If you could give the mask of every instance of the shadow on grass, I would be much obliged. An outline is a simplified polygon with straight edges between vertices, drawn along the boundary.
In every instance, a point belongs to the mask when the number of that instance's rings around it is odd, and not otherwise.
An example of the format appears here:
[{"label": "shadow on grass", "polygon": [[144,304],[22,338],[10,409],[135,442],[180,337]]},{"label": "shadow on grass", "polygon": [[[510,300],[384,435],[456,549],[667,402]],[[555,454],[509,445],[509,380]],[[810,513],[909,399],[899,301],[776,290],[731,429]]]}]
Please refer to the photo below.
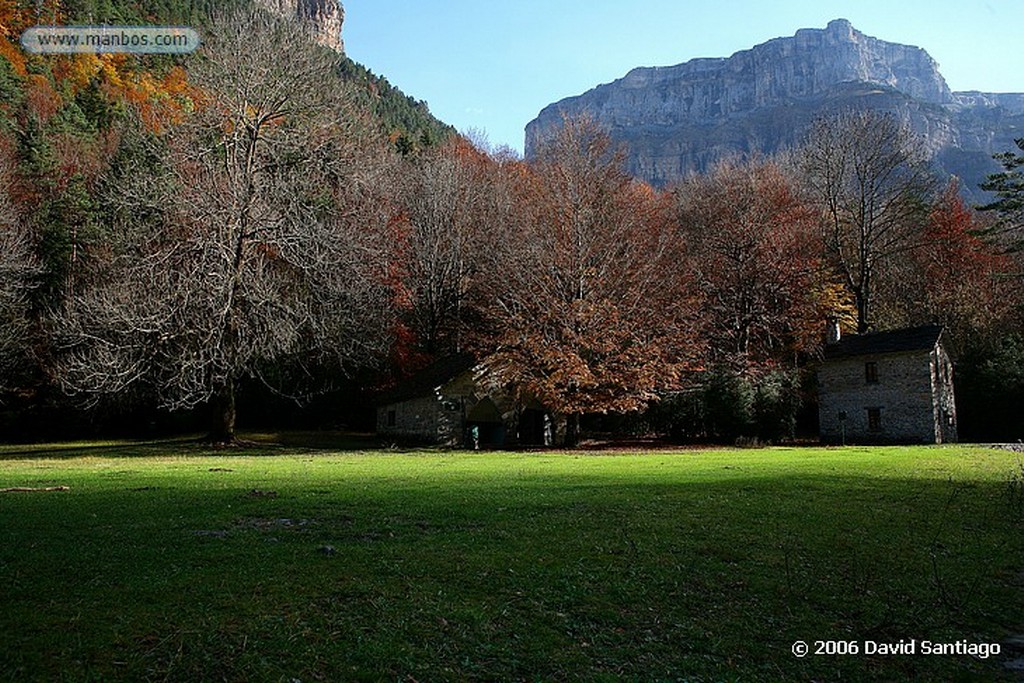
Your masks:
[{"label": "shadow on grass", "polygon": [[210,454],[255,456],[264,453],[268,455],[279,455],[282,448],[302,450],[342,452],[381,451],[385,447],[376,434],[326,431],[295,431],[291,432],[245,432],[240,434],[238,442],[229,446],[214,444],[197,434],[156,440],[115,440],[20,444],[0,444],[0,460],[37,459],[67,459],[91,456],[121,458],[135,458],[165,455],[206,455]]},{"label": "shadow on grass", "polygon": [[92,455],[111,457],[150,457],[172,448],[177,451],[187,448],[191,445],[199,445],[198,437],[179,437],[170,439],[138,441],[123,440],[101,441],[77,441],[73,442],[0,445],[0,460],[37,459],[67,459]]},{"label": "shadow on grass", "polygon": [[[708,458],[590,459],[578,467],[560,458],[349,458],[231,464],[232,472],[175,465],[163,479],[141,472],[99,472],[61,499],[17,498],[0,507],[0,584],[5,590],[0,630],[13,636],[0,646],[1,677],[33,672],[52,679],[83,680],[82,661],[93,679],[244,680],[854,680],[999,680],[1001,663],[964,658],[890,657],[792,657],[794,640],[991,639],[1020,626],[1022,519],[1006,475],[970,471],[901,469],[884,476],[862,464],[853,472],[835,468],[847,462],[825,453],[821,462],[793,470],[780,461]],[[297,437],[307,447],[325,441]]]},{"label": "shadow on grass", "polygon": [[350,452],[382,450],[385,445],[380,436],[374,433],[335,431],[279,431],[277,432],[246,432],[241,435],[242,439],[258,446],[284,447],[317,450],[326,450],[342,452]]}]

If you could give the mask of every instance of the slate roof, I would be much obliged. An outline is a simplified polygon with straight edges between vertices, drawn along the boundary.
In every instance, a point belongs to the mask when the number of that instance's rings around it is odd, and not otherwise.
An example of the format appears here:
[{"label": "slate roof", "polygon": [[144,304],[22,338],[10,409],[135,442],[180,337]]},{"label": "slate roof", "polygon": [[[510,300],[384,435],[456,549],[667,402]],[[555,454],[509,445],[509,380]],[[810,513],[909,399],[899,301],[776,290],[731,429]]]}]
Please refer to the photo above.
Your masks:
[{"label": "slate roof", "polygon": [[871,355],[930,350],[936,345],[943,328],[939,325],[927,325],[918,327],[842,337],[838,343],[825,346],[825,360],[865,355]]},{"label": "slate roof", "polygon": [[394,388],[381,394],[378,401],[378,405],[391,404],[415,398],[433,396],[436,388],[450,381],[462,373],[472,368],[476,363],[475,358],[470,354],[463,353],[443,358],[436,361],[410,377],[402,381]]}]

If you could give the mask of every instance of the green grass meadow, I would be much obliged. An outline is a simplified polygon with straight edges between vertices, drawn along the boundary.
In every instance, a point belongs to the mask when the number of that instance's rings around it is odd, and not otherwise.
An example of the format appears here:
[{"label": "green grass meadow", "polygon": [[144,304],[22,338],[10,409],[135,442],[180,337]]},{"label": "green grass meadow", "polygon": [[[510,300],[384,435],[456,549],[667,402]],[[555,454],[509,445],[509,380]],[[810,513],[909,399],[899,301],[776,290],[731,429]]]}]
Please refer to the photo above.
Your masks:
[{"label": "green grass meadow", "polygon": [[0,446],[0,489],[67,486],[68,491],[0,492],[0,680],[309,681],[536,681],[1019,680],[1021,674],[1005,668],[1006,653],[985,659],[964,655],[792,655],[793,641],[919,641],[998,643],[1024,632],[1024,465],[1020,454],[979,447],[872,448],[501,453],[360,451],[293,445],[214,450],[183,443]]}]

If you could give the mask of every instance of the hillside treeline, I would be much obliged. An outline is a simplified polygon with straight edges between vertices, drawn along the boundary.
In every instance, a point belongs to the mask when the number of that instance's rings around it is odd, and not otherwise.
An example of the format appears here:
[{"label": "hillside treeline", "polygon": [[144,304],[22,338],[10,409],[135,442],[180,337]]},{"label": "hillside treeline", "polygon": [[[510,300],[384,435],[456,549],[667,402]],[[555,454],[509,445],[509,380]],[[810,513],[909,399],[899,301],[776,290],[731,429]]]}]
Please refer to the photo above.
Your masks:
[{"label": "hillside treeline", "polygon": [[335,53],[308,44],[297,27],[244,7],[218,16],[207,25],[200,54],[174,59],[116,55],[28,56],[16,44],[21,28],[35,21],[35,3],[0,3],[0,370],[4,438],[52,437],[105,429],[195,428],[198,415],[214,440],[231,440],[237,422],[356,426],[374,392],[395,385],[432,361],[464,350],[476,353],[493,380],[566,416],[572,438],[585,428],[658,433],[698,440],[783,439],[814,430],[814,364],[820,357],[827,320],[838,320],[848,333],[941,322],[956,359],[962,435],[969,439],[1016,439],[1019,423],[1006,413],[1024,394],[1019,265],[1013,212],[1002,202],[983,215],[964,205],[955,182],[941,183],[930,173],[921,143],[892,117],[853,111],[817,123],[800,148],[774,158],[736,159],[660,192],[629,178],[607,136],[589,119],[566,119],[529,164],[506,150],[481,149],[427,118],[424,108],[400,94],[381,105],[390,86]]}]

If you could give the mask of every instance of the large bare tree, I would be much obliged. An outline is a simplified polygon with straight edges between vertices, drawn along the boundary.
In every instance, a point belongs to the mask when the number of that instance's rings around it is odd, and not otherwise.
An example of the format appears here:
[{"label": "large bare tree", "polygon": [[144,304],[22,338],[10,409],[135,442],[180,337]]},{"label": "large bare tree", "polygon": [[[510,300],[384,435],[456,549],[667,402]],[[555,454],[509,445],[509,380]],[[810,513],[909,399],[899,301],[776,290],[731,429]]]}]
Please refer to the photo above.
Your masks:
[{"label": "large bare tree", "polygon": [[768,161],[731,161],[719,163],[708,175],[690,177],[673,189],[681,238],[688,244],[689,262],[702,294],[703,319],[711,342],[710,361],[726,366],[739,375],[756,374],[772,366],[788,352],[813,350],[821,336],[831,294],[838,288],[823,265],[815,211],[801,198],[796,182],[778,164]]},{"label": "large bare tree", "polygon": [[394,214],[382,190],[388,186],[384,153],[336,73],[335,53],[313,46],[299,28],[255,9],[223,16],[205,38],[203,51],[188,73],[198,91],[196,113],[166,136],[161,172],[135,173],[123,191],[125,207],[105,276],[88,291],[75,294],[57,318],[62,353],[61,380],[68,391],[93,397],[137,391],[154,393],[171,410],[207,403],[214,409],[210,437],[220,442],[234,439],[236,383],[245,376],[266,379],[286,366],[331,363],[340,369],[374,360],[389,344],[394,278],[387,251]]},{"label": "large bare tree", "polygon": [[821,211],[822,238],[827,254],[843,278],[856,303],[858,332],[866,332],[872,325],[873,299],[877,272],[887,262],[921,245],[922,227],[927,219],[930,202],[936,190],[936,181],[929,169],[923,143],[910,129],[893,115],[872,110],[844,112],[815,122],[801,150],[801,159],[808,186]]},{"label": "large bare tree", "polygon": [[465,328],[470,322],[474,282],[487,243],[498,226],[492,221],[489,176],[494,164],[466,140],[457,137],[444,144],[425,152],[408,168],[404,203],[409,221],[405,264],[407,287],[412,298],[409,318],[419,348],[430,355],[458,352],[464,343]]},{"label": "large bare tree", "polygon": [[14,165],[4,146],[0,144],[0,389],[4,388],[10,373],[16,370],[25,350],[30,346],[29,302],[28,296],[33,286],[38,270],[33,257],[27,232],[19,222],[15,206],[9,195],[14,173]]}]

